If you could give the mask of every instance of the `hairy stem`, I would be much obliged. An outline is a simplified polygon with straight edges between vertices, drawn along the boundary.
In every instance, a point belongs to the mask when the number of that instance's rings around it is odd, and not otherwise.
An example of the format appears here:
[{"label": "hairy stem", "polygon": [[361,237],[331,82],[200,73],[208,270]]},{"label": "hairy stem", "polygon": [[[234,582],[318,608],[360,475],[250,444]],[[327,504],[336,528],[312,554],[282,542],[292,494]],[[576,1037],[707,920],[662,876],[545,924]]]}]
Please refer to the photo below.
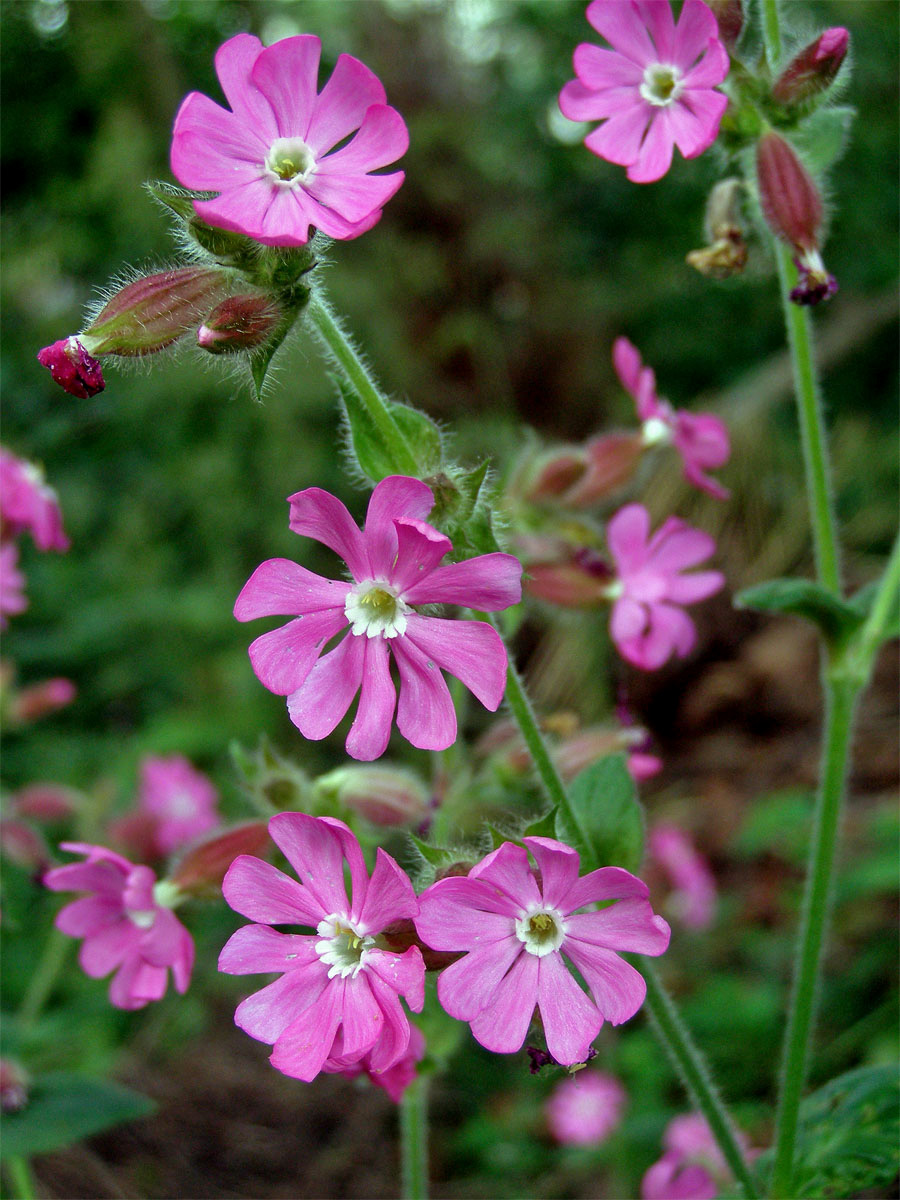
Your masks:
[{"label": "hairy stem", "polygon": [[401,1161],[402,1200],[427,1200],[428,1194],[428,1090],[429,1080],[427,1076],[418,1076],[407,1087],[400,1101]]}]

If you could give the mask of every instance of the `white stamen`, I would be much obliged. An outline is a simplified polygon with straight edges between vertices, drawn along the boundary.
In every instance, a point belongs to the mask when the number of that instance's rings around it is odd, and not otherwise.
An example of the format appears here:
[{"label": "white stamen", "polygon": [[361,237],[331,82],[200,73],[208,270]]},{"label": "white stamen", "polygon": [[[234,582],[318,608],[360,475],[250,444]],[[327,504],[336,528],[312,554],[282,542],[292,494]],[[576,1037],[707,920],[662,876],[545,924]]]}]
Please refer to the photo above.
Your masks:
[{"label": "white stamen", "polygon": [[315,158],[311,150],[301,138],[279,138],[272,144],[264,164],[264,169],[269,179],[277,186],[295,189],[308,182],[316,170]]},{"label": "white stamen", "polygon": [[321,960],[329,967],[328,978],[341,977],[355,977],[364,966],[367,952],[375,945],[375,938],[360,932],[353,924],[346,915],[333,914],[318,923],[317,932],[323,939],[315,943],[315,949]]},{"label": "white stamen", "polygon": [[565,939],[565,923],[562,915],[556,910],[544,907],[535,909],[524,914],[516,921],[515,930],[517,938],[523,943],[526,951],[538,957],[542,957],[558,950]]},{"label": "white stamen", "polygon": [[352,633],[356,635],[364,634],[370,638],[378,636],[393,638],[404,634],[407,626],[407,614],[413,610],[399,598],[396,592],[388,583],[377,580],[369,580],[358,584],[348,592],[345,603],[345,615],[351,626]]},{"label": "white stamen", "polygon": [[683,87],[681,71],[674,64],[654,63],[647,66],[639,89],[642,98],[653,106],[664,107],[675,103],[680,97]]}]

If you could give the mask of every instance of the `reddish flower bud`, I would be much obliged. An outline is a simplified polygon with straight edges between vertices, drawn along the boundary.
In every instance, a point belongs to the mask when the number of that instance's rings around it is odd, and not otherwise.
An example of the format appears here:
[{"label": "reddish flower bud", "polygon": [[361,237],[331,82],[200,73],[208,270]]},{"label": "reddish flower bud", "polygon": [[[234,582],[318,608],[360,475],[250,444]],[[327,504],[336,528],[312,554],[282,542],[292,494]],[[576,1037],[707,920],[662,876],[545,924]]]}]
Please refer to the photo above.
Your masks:
[{"label": "reddish flower bud", "polygon": [[161,351],[195,328],[224,291],[227,276],[220,270],[197,266],[191,266],[148,275],[128,284],[113,295],[80,337],[92,353],[137,357]]},{"label": "reddish flower bud", "polygon": [[255,348],[265,343],[273,334],[282,318],[282,314],[275,303],[263,293],[232,296],[221,302],[210,314],[198,330],[197,339],[199,347],[213,354],[232,353]]},{"label": "reddish flower bud", "polygon": [[249,822],[211,835],[188,851],[172,873],[171,882],[181,892],[202,893],[219,887],[226,872],[235,858],[242,854],[259,855],[265,850],[269,839],[267,825],[263,822]]},{"label": "reddish flower bud", "polygon": [[51,865],[51,857],[43,837],[33,828],[24,822],[14,819],[2,819],[0,823],[0,849],[5,856],[18,865],[32,871],[41,872]]},{"label": "reddish flower bud", "polygon": [[712,12],[717,21],[719,38],[730,52],[737,43],[743,28],[744,18],[742,0],[706,0],[707,6]]},{"label": "reddish flower bud", "polygon": [[523,583],[526,591],[550,603],[573,608],[598,607],[606,602],[608,589],[614,578],[612,570],[606,561],[594,551],[583,548],[575,550],[569,549],[564,556],[552,561],[534,562],[527,565]]},{"label": "reddish flower bud", "polygon": [[78,807],[78,793],[62,785],[51,783],[34,783],[26,786],[15,793],[10,802],[10,810],[18,816],[50,823],[63,820],[74,814]]},{"label": "reddish flower bud", "polygon": [[105,386],[100,363],[87,352],[77,337],[71,336],[42,349],[37,356],[39,363],[50,370],[52,377],[68,394],[81,398],[89,398],[101,392]]},{"label": "reddish flower bud", "polygon": [[814,41],[805,47],[791,62],[773,86],[772,95],[777,102],[787,105],[802,104],[831,86],[846,56],[849,43],[849,33],[844,27],[834,27],[825,31]]},{"label": "reddish flower bud", "polygon": [[637,466],[644,448],[640,434],[615,432],[591,440],[586,443],[587,468],[579,480],[569,489],[564,498],[566,505],[576,508],[589,507],[616,491],[630,480]]},{"label": "reddish flower bud", "polygon": [[535,476],[525,489],[525,496],[531,500],[540,500],[562,497],[585,473],[586,467],[584,452],[579,448],[553,451],[539,462]]},{"label": "reddish flower bud", "polygon": [[373,764],[364,766],[349,766],[336,769],[316,780],[313,788],[319,797],[333,801],[360,814],[375,825],[384,826],[414,825],[425,819],[429,811],[429,792],[425,785],[413,772],[398,768]]},{"label": "reddish flower bud", "polygon": [[16,1062],[5,1058],[0,1060],[0,1110],[5,1113],[17,1112],[23,1109],[28,1102],[30,1078],[24,1068]]},{"label": "reddish flower bud", "polygon": [[76,698],[77,690],[72,681],[59,676],[21,689],[13,698],[10,705],[10,718],[17,723],[29,724],[70,704]]}]

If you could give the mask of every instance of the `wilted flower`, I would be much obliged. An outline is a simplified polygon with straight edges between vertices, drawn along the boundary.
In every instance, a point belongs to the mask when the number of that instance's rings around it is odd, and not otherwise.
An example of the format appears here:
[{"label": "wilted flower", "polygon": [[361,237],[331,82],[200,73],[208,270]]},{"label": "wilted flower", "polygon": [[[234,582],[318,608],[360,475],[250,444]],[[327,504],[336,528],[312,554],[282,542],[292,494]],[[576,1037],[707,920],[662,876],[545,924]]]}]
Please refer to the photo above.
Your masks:
[{"label": "wilted flower", "polygon": [[613,604],[610,623],[612,637],[620,653],[632,664],[646,670],[657,670],[674,652],[679,657],[687,656],[696,641],[696,627],[680,606],[707,598],[723,586],[725,577],[718,571],[711,570],[682,574],[711,556],[716,547],[712,537],[675,517],[669,517],[651,538],[650,517],[643,505],[631,504],[618,511],[607,526],[608,545],[617,568],[618,578],[606,591]]},{"label": "wilted flower", "polygon": [[20,459],[5,448],[0,447],[0,526],[3,538],[15,537],[26,531],[30,532],[36,546],[41,550],[67,551],[71,544],[63,529],[62,518],[57,495],[46,483],[41,469],[30,462]]},{"label": "wilted flower", "polygon": [[311,226],[337,239],[355,238],[379,220],[383,206],[402,184],[404,173],[372,174],[402,157],[408,146],[408,133],[399,112],[388,106],[382,84],[362,62],[342,53],[326,86],[316,94],[321,42],[315,35],[292,36],[265,48],[252,34],[237,34],[218,49],[215,66],[231,112],[195,91],[185,98],[176,117],[171,152],[173,174],[188,188],[219,192],[215,200],[195,201],[196,212],[208,224],[249,236],[264,245],[297,246],[308,242]]},{"label": "wilted flower", "polygon": [[623,1086],[614,1076],[602,1072],[586,1069],[559,1083],[545,1104],[545,1113],[550,1131],[558,1143],[571,1145],[593,1145],[605,1140],[619,1125],[626,1096]]},{"label": "wilted flower", "polygon": [[37,355],[39,363],[50,370],[52,378],[69,394],[81,398],[89,398],[101,392],[105,386],[100,362],[89,353],[79,339],[73,335],[58,341],[40,350]]},{"label": "wilted flower", "polygon": [[[345,744],[351,757],[370,761],[385,752],[397,698],[390,674],[391,651],[401,679],[396,726],[418,748],[440,750],[454,743],[457,717],[442,671],[453,673],[491,712],[497,710],[505,689],[507,658],[501,637],[483,621],[456,621],[418,614],[415,605],[449,603],[491,612],[519,601],[521,565],[512,555],[494,552],[454,564],[438,565],[453,546],[447,537],[423,521],[435,503],[431,489],[419,480],[393,475],[379,482],[370,499],[364,531],[358,528],[343,503],[317,487],[290,496],[292,531],[323,542],[345,559],[353,581],[326,579],[286,559],[270,559],[259,566],[238,596],[234,612],[239,621],[274,615],[294,615],[292,622],[255,640],[248,651],[257,677],[272,692],[287,696],[290,718],[304,736],[316,741],[332,733],[359,691],[359,705]],[[324,655],[326,643],[342,631],[347,635]]]},{"label": "wilted flower", "polygon": [[729,67],[729,56],[717,36],[716,20],[702,0],[686,0],[676,26],[668,0],[592,0],[587,9],[587,19],[612,47],[612,51],[585,42],[576,48],[574,59],[576,79],[564,85],[558,102],[565,117],[578,121],[603,120],[603,124],[585,138],[585,145],[601,158],[626,167],[629,180],[644,183],[659,180],[669,169],[675,144],[686,159],[703,153],[715,141],[728,98],[714,89],[725,80]]},{"label": "wilted flower", "polygon": [[[470,870],[467,877],[442,878],[422,893],[416,927],[423,941],[437,951],[462,951],[464,956],[444,970],[438,980],[438,996],[443,1007],[453,1017],[470,1023],[475,1039],[492,1052],[512,1053],[522,1046],[537,1005],[540,1012],[549,1053],[562,1065],[584,1062],[605,1019],[617,1025],[632,1017],[642,1004],[647,990],[642,976],[616,953],[621,950],[659,956],[669,944],[669,925],[649,908],[647,886],[623,869],[605,866],[578,879],[579,854],[564,843],[543,837],[526,837],[524,841],[538,865],[540,884],[529,864],[527,850],[507,841]],[[591,995],[584,993],[568,969],[570,963],[586,981]],[[617,901],[599,911],[576,911],[598,902]]]},{"label": "wilted flower", "polygon": [[154,872],[148,866],[136,865],[105,847],[79,843],[62,843],[61,849],[86,856],[86,861],[52,869],[44,875],[44,884],[53,891],[82,891],[90,893],[61,909],[54,924],[65,934],[84,939],[78,959],[86,974],[97,979],[115,971],[109,990],[110,1002],[116,1007],[128,1010],[139,1009],[165,995],[170,967],[176,991],[184,994],[189,984],[195,952],[191,936],[170,908],[178,899],[177,890],[165,881],[157,882]]},{"label": "wilted flower", "polygon": [[[223,895],[232,908],[257,923],[240,928],[228,941],[219,958],[219,970],[231,974],[279,973],[279,978],[240,1003],[234,1022],[253,1038],[273,1045],[271,1064],[287,1075],[308,1081],[324,1070],[341,1071],[358,1062],[375,1075],[388,1071],[407,1055],[411,1039],[410,1024],[398,1000],[402,994],[415,1012],[424,1004],[424,966],[420,950],[412,945],[402,955],[386,949],[380,935],[388,924],[417,915],[418,903],[409,879],[392,858],[378,847],[375,868],[370,879],[358,841],[343,821],[284,812],[269,820],[269,834],[297,873],[299,883],[267,863],[245,854],[237,858],[224,878]],[[279,933],[271,925],[311,926],[313,934]],[[348,900],[344,877],[345,862],[352,882],[352,900]]]}]

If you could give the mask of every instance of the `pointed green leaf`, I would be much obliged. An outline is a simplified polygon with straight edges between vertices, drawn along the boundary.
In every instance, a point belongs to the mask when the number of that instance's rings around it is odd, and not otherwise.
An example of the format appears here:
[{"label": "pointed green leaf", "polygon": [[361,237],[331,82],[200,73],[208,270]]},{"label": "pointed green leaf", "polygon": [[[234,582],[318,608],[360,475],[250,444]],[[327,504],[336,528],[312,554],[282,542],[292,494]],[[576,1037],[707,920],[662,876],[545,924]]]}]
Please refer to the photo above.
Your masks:
[{"label": "pointed green leaf", "polygon": [[580,852],[582,873],[604,866],[615,865],[636,873],[643,859],[644,833],[644,819],[637,797],[634,782],[627,769],[625,754],[615,754],[604,757],[579,774],[568,789],[571,813],[560,807],[556,812],[556,837]]},{"label": "pointed green leaf", "polygon": [[119,1084],[69,1073],[60,1072],[37,1077],[31,1086],[28,1102],[22,1111],[4,1114],[2,1143],[0,1153],[1,1157],[29,1157],[57,1150],[122,1123],[146,1116],[154,1111],[156,1105],[149,1098]]},{"label": "pointed green leaf", "polygon": [[[847,602],[859,615],[863,622],[867,618],[881,586],[881,580],[876,580],[858,590]],[[880,643],[900,637],[900,591],[895,591],[892,598],[892,604],[886,620],[880,634]]]},{"label": "pointed green leaf", "polygon": [[257,400],[261,400],[264,383],[273,358],[293,325],[298,315],[296,311],[291,311],[276,329],[270,340],[263,346],[248,353],[250,369],[256,393]]},{"label": "pointed green leaf", "polygon": [[410,839],[418,852],[426,862],[435,867],[440,867],[454,861],[457,856],[447,848],[434,846],[413,834],[409,834]]},{"label": "pointed green leaf", "polygon": [[388,408],[415,455],[418,464],[420,478],[440,470],[443,454],[443,450],[440,430],[436,423],[424,413],[409,406],[395,401],[388,401]]},{"label": "pointed green leaf", "polygon": [[549,810],[546,814],[530,823],[523,831],[523,836],[538,836],[552,838],[557,838],[557,829],[556,820],[557,810],[555,806]]},{"label": "pointed green leaf", "polygon": [[853,606],[816,582],[802,579],[775,579],[743,590],[734,598],[735,607],[772,612],[781,612],[802,617],[817,625],[828,642],[835,646],[842,644],[862,623],[864,617]]},{"label": "pointed green leaf", "polygon": [[[346,379],[337,375],[331,375],[339,392],[349,435],[349,442],[355,464],[371,482],[376,483],[387,476],[398,473],[399,469],[394,450],[372,420],[364,403]],[[416,459],[419,477],[424,477],[439,470],[442,456],[442,442],[439,428],[427,415],[406,405],[388,400],[387,407]]]},{"label": "pointed green leaf", "polygon": [[855,110],[849,106],[820,107],[791,134],[808,167],[817,175],[827,170],[841,157],[847,144],[850,127],[855,116]]},{"label": "pointed green leaf", "polygon": [[163,181],[148,181],[145,185],[146,189],[156,201],[176,215],[186,221],[193,219],[195,215],[193,204],[193,199],[202,197],[206,194],[192,192]]}]

